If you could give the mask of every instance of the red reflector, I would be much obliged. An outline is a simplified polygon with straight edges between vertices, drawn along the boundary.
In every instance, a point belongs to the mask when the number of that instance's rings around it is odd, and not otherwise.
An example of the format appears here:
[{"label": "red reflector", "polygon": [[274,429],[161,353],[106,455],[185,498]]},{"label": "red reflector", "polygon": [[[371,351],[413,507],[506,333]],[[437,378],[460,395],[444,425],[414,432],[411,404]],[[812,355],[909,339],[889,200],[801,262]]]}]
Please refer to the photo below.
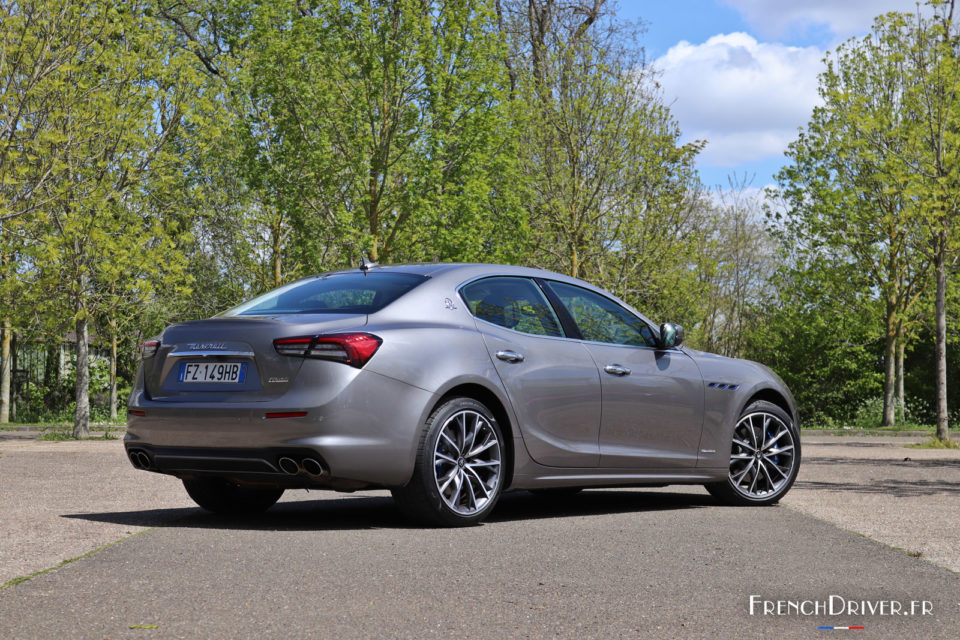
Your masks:
[{"label": "red reflector", "polygon": [[146,359],[154,356],[159,348],[161,344],[159,340],[149,340],[142,342],[139,346],[140,359]]},{"label": "red reflector", "polygon": [[145,417],[146,414],[145,410],[132,409],[128,409],[128,414],[136,416]]},{"label": "red reflector", "polygon": [[278,418],[288,418],[303,417],[307,415],[307,411],[299,411],[295,412],[271,412],[265,414],[265,418],[269,419]]}]

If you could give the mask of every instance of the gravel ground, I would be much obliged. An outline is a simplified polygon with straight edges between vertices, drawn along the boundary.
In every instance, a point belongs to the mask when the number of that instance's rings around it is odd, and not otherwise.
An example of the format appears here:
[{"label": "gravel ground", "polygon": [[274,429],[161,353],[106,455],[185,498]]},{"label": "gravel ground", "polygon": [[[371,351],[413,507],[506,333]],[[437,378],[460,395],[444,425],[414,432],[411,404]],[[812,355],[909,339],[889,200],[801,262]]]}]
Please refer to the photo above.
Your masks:
[{"label": "gravel ground", "polygon": [[960,572],[960,545],[956,542],[960,528],[960,450],[907,449],[906,444],[921,442],[924,438],[887,436],[865,437],[803,436],[803,457],[798,481],[782,502],[789,507],[891,546],[899,548],[956,572]]},{"label": "gravel ground", "polygon": [[44,569],[135,533],[146,530],[149,526],[90,521],[73,517],[78,514],[111,511],[138,511],[148,508],[195,507],[178,482],[166,477],[136,471],[126,459],[121,440],[57,441],[34,441],[19,433],[2,432],[0,438],[0,583]]},{"label": "gravel ground", "polygon": [[[0,432],[0,570],[0,583],[50,567],[136,533],[197,513],[179,482],[169,477],[135,471],[126,460],[121,440],[40,442],[23,433]],[[920,438],[805,436],[800,478],[782,504],[793,509],[924,558],[940,566],[960,573],[960,545],[955,544],[960,522],[957,499],[960,495],[960,450],[918,450],[902,446]],[[289,492],[283,499],[284,503],[335,496],[329,493]],[[701,488],[668,487],[660,491],[704,493]],[[84,514],[113,513],[110,519],[89,519]]]}]

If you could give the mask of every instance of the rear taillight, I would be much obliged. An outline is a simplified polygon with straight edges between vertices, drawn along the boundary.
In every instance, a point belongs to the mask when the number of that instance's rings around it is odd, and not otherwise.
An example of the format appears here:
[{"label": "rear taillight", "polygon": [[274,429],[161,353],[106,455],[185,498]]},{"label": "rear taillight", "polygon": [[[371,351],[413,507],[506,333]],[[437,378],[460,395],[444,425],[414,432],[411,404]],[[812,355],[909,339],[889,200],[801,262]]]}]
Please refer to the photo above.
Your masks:
[{"label": "rear taillight", "polygon": [[345,363],[358,368],[363,367],[375,353],[383,342],[380,338],[368,333],[341,333],[313,336],[306,336],[276,339],[274,345],[277,352],[282,355],[335,361]]},{"label": "rear taillight", "polygon": [[159,340],[149,340],[142,342],[139,346],[140,359],[147,359],[153,357],[158,350],[161,344]]}]

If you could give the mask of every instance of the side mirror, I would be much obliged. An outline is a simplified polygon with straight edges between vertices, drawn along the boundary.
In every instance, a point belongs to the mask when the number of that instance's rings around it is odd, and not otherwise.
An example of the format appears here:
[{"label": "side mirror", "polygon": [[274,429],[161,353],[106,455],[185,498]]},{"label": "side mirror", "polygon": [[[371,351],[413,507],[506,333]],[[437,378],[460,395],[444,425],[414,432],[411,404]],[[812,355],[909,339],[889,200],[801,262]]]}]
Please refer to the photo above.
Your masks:
[{"label": "side mirror", "polygon": [[660,325],[660,335],[659,348],[664,349],[680,346],[683,342],[684,338],[684,330],[682,326],[672,323],[664,323]]}]

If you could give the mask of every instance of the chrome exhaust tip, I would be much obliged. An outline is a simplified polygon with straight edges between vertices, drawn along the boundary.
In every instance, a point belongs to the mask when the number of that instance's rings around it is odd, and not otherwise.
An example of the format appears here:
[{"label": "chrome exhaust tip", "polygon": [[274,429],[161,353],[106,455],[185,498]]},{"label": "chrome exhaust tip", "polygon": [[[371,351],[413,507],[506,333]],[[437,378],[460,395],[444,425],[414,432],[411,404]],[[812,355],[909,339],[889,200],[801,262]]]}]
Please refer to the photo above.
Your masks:
[{"label": "chrome exhaust tip", "polygon": [[323,476],[326,472],[324,468],[320,462],[313,458],[305,458],[302,462],[302,468],[308,475],[315,476]]},{"label": "chrome exhaust tip", "polygon": [[289,457],[280,457],[277,464],[284,473],[292,475],[299,473],[301,469],[300,465],[293,459]]},{"label": "chrome exhaust tip", "polygon": [[133,466],[137,469],[145,470],[151,468],[151,462],[149,456],[142,451],[136,450],[128,452],[128,456]]}]

